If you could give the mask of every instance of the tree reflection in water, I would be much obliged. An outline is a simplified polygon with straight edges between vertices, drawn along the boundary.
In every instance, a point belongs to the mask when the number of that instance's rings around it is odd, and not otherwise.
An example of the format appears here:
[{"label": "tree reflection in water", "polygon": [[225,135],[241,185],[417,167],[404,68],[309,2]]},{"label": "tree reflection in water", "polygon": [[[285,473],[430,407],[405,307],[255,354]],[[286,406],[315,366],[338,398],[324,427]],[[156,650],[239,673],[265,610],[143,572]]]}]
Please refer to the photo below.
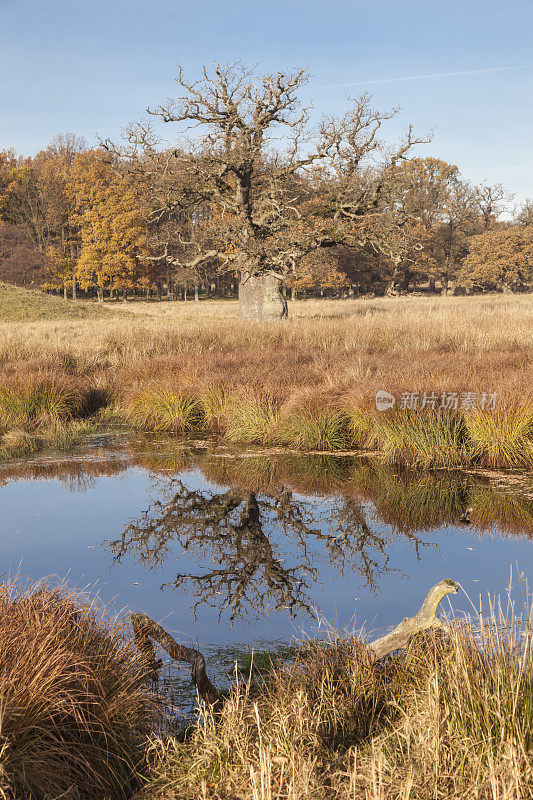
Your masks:
[{"label": "tree reflection in water", "polygon": [[[348,569],[361,577],[367,588],[376,591],[379,574],[390,570],[387,548],[391,538],[373,529],[368,521],[363,504],[355,498],[333,497],[320,508],[308,498],[297,496],[286,486],[270,487],[269,492],[257,492],[235,487],[224,491],[191,489],[181,479],[169,478],[164,493],[167,499],[154,501],[138,520],[128,525],[119,540],[109,543],[115,563],[132,554],[145,568],[165,567],[176,555],[176,550],[187,553],[202,569],[198,574],[180,573],[166,586],[191,590],[195,599],[194,612],[204,603],[219,610],[220,616],[227,608],[231,620],[274,610],[286,610],[293,616],[299,611],[313,612],[309,595],[310,584],[319,581],[319,563],[323,558],[342,574]],[[414,546],[418,557],[419,539],[412,534],[405,535]]]},{"label": "tree reflection in water", "polygon": [[[376,591],[380,575],[393,569],[388,555],[394,538],[409,542],[417,555],[427,532],[458,526],[468,508],[469,531],[477,537],[533,537],[533,473],[496,474],[488,477],[461,472],[403,470],[382,464],[379,460],[334,456],[197,451],[174,441],[148,439],[131,441],[125,451],[118,449],[67,459],[26,461],[0,467],[0,487],[14,480],[60,480],[71,491],[85,491],[96,486],[99,478],[117,475],[133,466],[145,470],[151,485],[156,482],[159,499],[110,546],[116,561],[130,554],[148,568],[165,567],[179,556],[188,554],[199,567],[198,574],[178,574],[171,585],[194,591],[197,607],[206,602],[221,611],[227,609],[232,618],[270,609],[311,610],[310,589],[327,567],[359,577],[358,582]],[[189,489],[180,478],[182,471],[197,468],[209,486],[231,488]]]}]

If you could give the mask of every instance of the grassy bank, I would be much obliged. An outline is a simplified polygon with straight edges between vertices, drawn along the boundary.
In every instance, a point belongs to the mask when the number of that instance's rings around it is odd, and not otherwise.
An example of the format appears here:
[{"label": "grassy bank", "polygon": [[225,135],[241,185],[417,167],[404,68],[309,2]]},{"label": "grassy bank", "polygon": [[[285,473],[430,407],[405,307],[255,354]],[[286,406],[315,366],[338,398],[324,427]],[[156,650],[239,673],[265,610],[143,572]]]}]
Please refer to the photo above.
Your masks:
[{"label": "grassy bank", "polygon": [[404,655],[370,666],[360,641],[351,639],[306,645],[290,666],[280,666],[268,675],[266,687],[256,695],[237,688],[226,703],[219,724],[207,720],[184,744],[173,737],[150,744],[151,769],[147,787],[140,793],[143,800],[194,798],[269,800],[273,798],[356,800],[517,800],[531,796],[533,789],[533,719],[531,655],[519,627],[508,635],[499,631],[510,619],[496,616],[490,621],[456,624],[448,636],[422,635]]},{"label": "grassy bank", "polygon": [[23,322],[41,320],[65,320],[100,319],[106,317],[106,311],[96,304],[89,302],[81,302],[71,303],[61,298],[44,294],[38,291],[26,290],[0,281],[0,321],[17,322]]},{"label": "grassy bank", "polygon": [[[270,444],[311,450],[378,449],[389,462],[450,467],[466,464],[506,467],[530,466],[533,462],[533,426],[532,359],[533,303],[528,295],[452,298],[425,297],[295,302],[290,305],[291,319],[282,323],[254,323],[239,321],[235,302],[145,303],[106,305],[89,320],[55,315],[45,320],[25,311],[25,322],[0,321],[0,457],[11,451],[4,438],[35,434],[37,444],[50,419],[66,425],[79,418],[117,421],[140,429],[185,434],[214,433],[238,444]],[[58,414],[43,405],[44,416],[20,402],[15,413],[13,398],[28,392],[28,387],[64,387],[73,385],[85,398],[77,408],[62,406]],[[401,394],[417,392],[419,407],[425,394],[436,396],[435,409],[399,410]],[[386,412],[375,411],[374,396],[380,388],[396,395],[396,408]],[[457,393],[457,409],[440,409],[442,394]],[[476,393],[476,408],[461,408],[461,397],[470,392]],[[481,408],[481,397],[496,394],[495,408]],[[76,306],[54,298],[43,298],[70,309]]]},{"label": "grassy bank", "polygon": [[530,611],[518,619],[512,608],[488,607],[487,615],[455,621],[446,633],[419,635],[404,653],[370,664],[365,646],[357,637],[331,635],[329,641],[308,642],[290,652],[290,660],[274,663],[266,657],[262,678],[249,687],[242,680],[229,692],[218,721],[207,717],[185,737],[148,734],[155,724],[158,703],[142,681],[143,669],[123,624],[103,617],[85,597],[37,585],[23,590],[12,584],[1,589],[0,660],[1,735],[0,788],[1,798],[128,798],[137,790],[136,800],[180,800],[202,798],[217,800],[291,798],[305,800],[526,800],[533,791],[533,680]]}]

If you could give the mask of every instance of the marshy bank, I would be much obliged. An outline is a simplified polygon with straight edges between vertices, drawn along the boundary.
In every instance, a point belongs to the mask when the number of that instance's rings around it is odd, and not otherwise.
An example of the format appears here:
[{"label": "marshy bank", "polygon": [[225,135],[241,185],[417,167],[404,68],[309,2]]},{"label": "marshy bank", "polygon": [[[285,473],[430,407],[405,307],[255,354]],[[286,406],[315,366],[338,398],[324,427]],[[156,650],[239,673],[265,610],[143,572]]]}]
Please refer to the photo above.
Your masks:
[{"label": "marshy bank", "polygon": [[[490,467],[525,467],[533,465],[533,417],[531,347],[533,305],[528,295],[455,298],[393,298],[294,302],[292,318],[284,323],[251,323],[238,320],[235,302],[120,304],[120,309],[96,308],[94,318],[70,318],[72,303],[55,302],[52,316],[0,322],[0,458],[4,460],[52,446],[68,448],[86,433],[112,425],[186,436],[211,436],[231,443],[282,446],[304,450],[378,450],[386,462],[426,466],[484,465]],[[394,408],[377,412],[374,398],[381,389],[396,398]]]},{"label": "marshy bank", "polygon": [[[530,563],[533,528],[531,466],[531,304],[528,296],[294,303],[292,321],[261,325],[238,322],[232,303],[121,305],[120,313],[88,306],[80,319],[66,316],[60,300],[34,320],[0,322],[0,486],[5,584],[0,594],[0,798],[36,800],[148,799],[304,800],[524,800],[533,794],[533,725],[530,599],[522,570]],[[163,623],[178,642],[197,647],[206,657],[208,672],[226,698],[218,720],[200,714],[199,725],[184,737],[168,731],[168,723],[183,729],[198,717],[189,677],[165,662],[158,690],[145,682],[146,665],[132,641],[129,612],[142,612]],[[447,574],[465,588],[452,603],[456,620],[451,631],[419,635],[404,653],[370,665],[360,638],[373,639],[417,610],[427,590]],[[375,410],[374,397],[379,389],[392,393],[497,395],[496,408]],[[60,582],[67,575],[70,587],[89,587],[97,602]],[[349,449],[379,452],[379,458],[360,458]],[[43,584],[42,575],[60,575]]]},{"label": "marshy bank", "polygon": [[12,583],[1,587],[0,664],[2,707],[0,795],[7,800],[52,798],[166,800],[192,798],[263,800],[274,797],[391,800],[526,799],[533,790],[532,618],[528,595],[522,612],[495,604],[477,617],[457,618],[435,632],[427,631],[401,643],[406,649],[384,658],[369,658],[370,649],[360,637],[348,634],[293,645],[289,659],[272,658],[256,680],[241,674],[223,696],[216,714],[202,706],[198,722],[183,735],[161,731],[170,698],[147,678],[147,659],[126,632],[124,620],[108,619],[93,602],[64,586],[56,588],[41,584],[22,588]]}]

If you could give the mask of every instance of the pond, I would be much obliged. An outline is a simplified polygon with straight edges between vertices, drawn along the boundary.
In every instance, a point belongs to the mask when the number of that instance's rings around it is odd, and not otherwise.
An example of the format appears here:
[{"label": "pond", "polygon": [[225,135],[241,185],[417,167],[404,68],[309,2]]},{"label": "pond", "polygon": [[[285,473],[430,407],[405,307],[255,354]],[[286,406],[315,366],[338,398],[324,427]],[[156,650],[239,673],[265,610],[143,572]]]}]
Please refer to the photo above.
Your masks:
[{"label": "pond", "polygon": [[417,611],[428,589],[442,578],[454,578],[466,591],[451,599],[456,613],[468,611],[489,593],[506,598],[511,581],[516,597],[521,592],[520,570],[527,576],[533,553],[532,475],[401,471],[370,459],[248,450],[244,452],[198,443],[182,445],[173,440],[141,438],[121,441],[97,440],[91,448],[62,459],[43,457],[0,467],[1,534],[3,574],[33,579],[54,575],[97,594],[117,610],[142,611],[163,624],[176,638],[214,656],[233,652],[237,643],[264,648],[264,642],[288,642],[294,636],[325,634],[329,625],[376,632]]}]

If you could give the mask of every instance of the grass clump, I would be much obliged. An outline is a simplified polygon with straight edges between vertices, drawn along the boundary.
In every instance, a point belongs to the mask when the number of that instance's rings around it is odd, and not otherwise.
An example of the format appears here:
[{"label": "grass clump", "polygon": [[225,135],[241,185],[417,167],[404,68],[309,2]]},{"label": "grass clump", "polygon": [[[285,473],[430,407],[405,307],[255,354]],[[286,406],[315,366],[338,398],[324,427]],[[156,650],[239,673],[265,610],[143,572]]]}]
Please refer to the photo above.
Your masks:
[{"label": "grass clump", "polygon": [[180,391],[163,388],[147,388],[132,396],[126,401],[125,411],[128,420],[134,426],[155,431],[171,431],[179,433],[189,433],[202,427],[204,423],[204,414],[202,406],[196,399]]},{"label": "grass clump", "polygon": [[67,452],[79,445],[89,436],[97,432],[98,428],[94,421],[88,420],[63,420],[53,418],[45,422],[41,420],[38,425],[26,424],[26,427],[9,428],[3,431],[0,426],[0,463],[14,459],[25,457],[46,449],[51,449],[55,451]]},{"label": "grass clump", "polygon": [[516,407],[494,412],[478,412],[467,415],[466,423],[472,457],[478,462],[489,467],[533,467],[533,404],[529,403],[521,407]]},{"label": "grass clump", "polygon": [[216,800],[290,798],[301,800],[408,800],[522,800],[533,795],[531,752],[533,737],[533,664],[530,646],[531,623],[495,614],[454,623],[448,633],[420,634],[405,653],[371,665],[360,641],[354,639],[308,644],[292,663],[275,667],[258,695],[238,686],[225,704],[218,726],[208,720],[184,742],[171,738],[153,741],[151,776],[142,794],[143,800],[168,800],[197,797]]},{"label": "grass clump", "polygon": [[310,398],[294,403],[289,403],[284,409],[280,419],[276,434],[276,439],[279,443],[295,447],[302,450],[343,450],[350,446],[351,440],[349,433],[349,418],[343,410],[339,409],[320,398]]},{"label": "grass clump", "polygon": [[0,745],[3,750],[2,764],[4,783],[15,797],[37,800],[66,796],[89,800],[97,797],[121,800],[130,797],[138,782],[144,744],[153,712],[153,700],[144,685],[142,667],[125,633],[124,624],[117,619],[108,620],[102,610],[83,596],[65,587],[54,588],[41,583],[24,587],[14,582],[0,586]]},{"label": "grass clump", "polygon": [[275,427],[279,417],[279,404],[272,396],[265,395],[244,394],[235,398],[226,408],[226,424],[225,437],[231,442],[238,444],[255,444],[264,445],[271,444],[273,440]]},{"label": "grass clump", "polygon": [[381,451],[386,463],[400,462],[412,466],[430,466],[449,468],[469,463],[470,459],[467,449],[467,428],[462,414],[444,411],[406,410],[394,412],[383,412],[379,417],[375,417],[373,432],[373,442]]},{"label": "grass clump", "polygon": [[348,434],[351,446],[361,448],[372,447],[373,442],[374,420],[373,416],[368,410],[361,406],[350,403],[346,403],[346,413],[348,420]]},{"label": "grass clump", "polygon": [[230,400],[231,394],[229,389],[224,386],[217,386],[200,394],[199,401],[203,411],[206,426],[212,430],[218,432],[224,429],[226,409]]},{"label": "grass clump", "polygon": [[67,420],[77,416],[83,413],[88,402],[89,390],[78,385],[74,381],[68,382],[64,379],[60,379],[54,376],[33,376],[31,374],[20,378],[5,379],[0,386],[0,415],[4,420],[17,423],[37,421],[46,419]]}]

